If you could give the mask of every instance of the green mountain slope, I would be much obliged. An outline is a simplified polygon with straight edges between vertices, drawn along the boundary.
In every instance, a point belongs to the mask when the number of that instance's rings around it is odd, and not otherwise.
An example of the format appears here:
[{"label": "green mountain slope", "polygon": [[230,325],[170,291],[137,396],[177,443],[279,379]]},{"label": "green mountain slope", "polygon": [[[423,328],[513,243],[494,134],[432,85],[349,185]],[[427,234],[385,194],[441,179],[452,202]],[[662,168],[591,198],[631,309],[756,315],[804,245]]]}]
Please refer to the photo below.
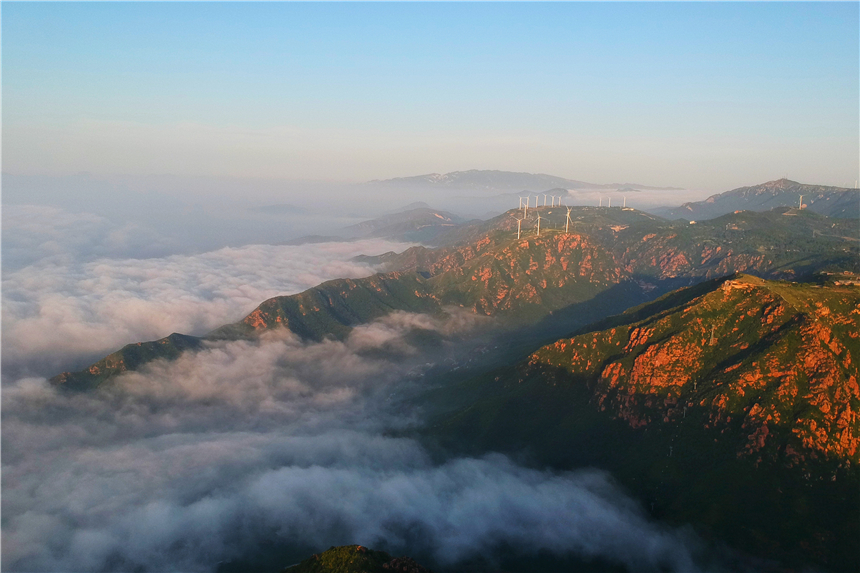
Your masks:
[{"label": "green mountain slope", "polygon": [[111,354],[82,371],[74,373],[65,372],[53,378],[52,382],[68,387],[73,387],[77,389],[88,389],[96,387],[106,380],[123,372],[136,370],[141,366],[155,359],[176,359],[182,352],[197,350],[203,347],[203,338],[174,333],[166,337],[155,341],[130,344]]},{"label": "green mountain slope", "polygon": [[860,354],[860,289],[853,286],[825,286],[775,282],[742,275],[728,280],[720,279],[676,292],[598,325],[584,333],[544,346],[519,365],[474,379],[435,401],[454,411],[437,420],[427,433],[449,450],[476,453],[495,450],[524,455],[535,464],[564,468],[593,465],[607,469],[649,505],[657,516],[679,523],[694,523],[705,536],[713,535],[755,555],[794,564],[815,564],[839,570],[860,566],[856,540],[860,484],[860,396],[857,358]]},{"label": "green mountain slope", "polygon": [[439,313],[441,308],[439,299],[433,293],[426,279],[415,273],[392,273],[374,275],[363,279],[335,279],[295,295],[275,297],[264,302],[240,322],[222,327],[207,335],[207,339],[231,339],[245,337],[273,328],[287,328],[305,339],[318,341],[328,336],[344,338],[353,326],[366,323],[397,310],[427,313]]},{"label": "green mountain slope", "polygon": [[[537,323],[554,313],[587,302],[623,283],[635,284],[639,294],[629,294],[606,308],[610,314],[659,295],[680,285],[739,271],[753,272],[768,277],[792,277],[818,271],[837,269],[860,270],[857,241],[851,241],[847,221],[840,222],[808,212],[740,213],[702,225],[675,224],[634,210],[583,207],[571,210],[571,220],[565,232],[567,209],[546,207],[530,210],[530,217],[520,223],[520,239],[516,236],[519,211],[511,211],[488,222],[464,227],[457,244],[438,249],[412,248],[399,255],[386,255],[386,262],[393,271],[361,279],[337,279],[298,294],[269,299],[241,321],[219,328],[204,337],[204,341],[250,337],[270,328],[287,328],[307,340],[320,340],[328,336],[344,338],[352,328],[395,311],[442,313],[446,306],[462,306],[478,314],[501,317],[500,328],[510,328]],[[150,359],[176,357],[171,347],[143,343],[154,350],[143,359],[106,369],[98,365],[74,374],[65,373],[53,379],[70,387],[91,387],[126,369],[135,369]],[[541,216],[541,234],[537,232],[537,215]]]}]

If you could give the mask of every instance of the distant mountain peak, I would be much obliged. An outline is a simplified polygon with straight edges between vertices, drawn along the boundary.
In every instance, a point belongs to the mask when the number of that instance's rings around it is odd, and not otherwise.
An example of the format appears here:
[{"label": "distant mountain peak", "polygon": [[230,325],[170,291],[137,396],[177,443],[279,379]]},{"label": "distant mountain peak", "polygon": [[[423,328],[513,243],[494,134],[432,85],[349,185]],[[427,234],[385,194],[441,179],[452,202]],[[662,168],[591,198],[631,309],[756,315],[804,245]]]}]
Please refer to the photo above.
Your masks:
[{"label": "distant mountain peak", "polygon": [[654,214],[671,219],[682,218],[690,220],[702,220],[714,218],[740,210],[765,211],[780,207],[797,207],[801,195],[803,198],[804,208],[830,217],[853,218],[860,218],[860,191],[854,189],[801,183],[785,178],[782,178],[756,185],[737,188],[726,192],[713,195],[702,201],[685,203],[679,207],[653,210]]},{"label": "distant mountain peak", "polygon": [[561,189],[565,190],[582,189],[598,189],[615,190],[621,187],[643,190],[654,189],[676,189],[668,187],[651,187],[634,183],[617,184],[619,183],[600,184],[568,179],[543,173],[513,172],[509,171],[472,169],[470,170],[449,172],[444,174],[436,173],[371,181],[367,184],[414,186],[428,185],[456,188],[524,192],[544,192],[548,189]]},{"label": "distant mountain peak", "polygon": [[781,178],[776,180],[770,181],[763,184],[756,186],[768,189],[782,189],[800,186],[803,184],[786,178]]}]

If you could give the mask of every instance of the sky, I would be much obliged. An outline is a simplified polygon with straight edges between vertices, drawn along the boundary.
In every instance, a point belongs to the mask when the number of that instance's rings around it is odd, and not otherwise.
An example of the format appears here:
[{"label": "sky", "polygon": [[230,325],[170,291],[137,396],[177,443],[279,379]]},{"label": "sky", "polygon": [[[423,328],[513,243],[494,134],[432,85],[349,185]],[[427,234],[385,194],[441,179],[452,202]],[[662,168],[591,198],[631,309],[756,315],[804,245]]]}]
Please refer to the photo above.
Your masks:
[{"label": "sky", "polygon": [[20,175],[168,175],[352,182],[469,169],[494,169],[545,173],[597,183],[623,181],[720,191],[783,177],[810,183],[853,186],[859,172],[860,16],[857,3],[375,3],[2,3],[3,172]]}]

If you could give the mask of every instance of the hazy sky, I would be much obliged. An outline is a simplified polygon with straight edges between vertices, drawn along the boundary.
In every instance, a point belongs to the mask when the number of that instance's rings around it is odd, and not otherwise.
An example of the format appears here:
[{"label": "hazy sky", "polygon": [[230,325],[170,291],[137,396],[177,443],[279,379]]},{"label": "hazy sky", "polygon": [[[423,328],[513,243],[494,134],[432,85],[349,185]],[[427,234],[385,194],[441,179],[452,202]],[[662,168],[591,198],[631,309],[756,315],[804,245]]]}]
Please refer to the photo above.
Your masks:
[{"label": "hazy sky", "polygon": [[304,179],[361,180],[470,169],[496,169],[547,173],[594,182],[626,181],[722,190],[785,176],[804,182],[847,185],[858,179],[860,75],[860,14],[857,3],[638,3],[467,4],[129,3],[2,3],[3,171],[19,174],[169,174]]}]

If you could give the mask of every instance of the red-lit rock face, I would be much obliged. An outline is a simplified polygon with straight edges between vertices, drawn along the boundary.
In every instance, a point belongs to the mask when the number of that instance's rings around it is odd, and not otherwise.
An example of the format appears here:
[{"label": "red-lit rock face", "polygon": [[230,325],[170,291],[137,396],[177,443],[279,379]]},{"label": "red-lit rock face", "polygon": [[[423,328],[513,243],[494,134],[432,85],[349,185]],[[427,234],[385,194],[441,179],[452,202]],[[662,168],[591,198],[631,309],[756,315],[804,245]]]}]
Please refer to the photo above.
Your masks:
[{"label": "red-lit rock face", "polygon": [[[771,277],[794,278],[794,265],[809,265],[814,258],[804,229],[804,243],[797,242],[796,234],[785,228],[782,215],[742,215],[716,227],[705,224],[682,228],[646,215],[621,213],[622,222],[609,210],[579,208],[569,232],[563,232],[566,210],[541,209],[546,222],[538,237],[534,218],[523,223],[521,239],[516,239],[516,214],[508,213],[461,236],[458,245],[433,250],[416,246],[394,257],[393,268],[401,270],[356,280],[337,279],[295,295],[279,297],[266,301],[239,323],[224,326],[206,336],[220,339],[245,336],[271,328],[287,328],[303,338],[318,339],[345,336],[349,329],[395,310],[414,312],[440,312],[445,305],[462,306],[478,314],[506,316],[517,322],[536,322],[558,309],[571,308],[591,300],[624,280],[639,286],[643,295],[670,285],[673,278],[691,282],[748,270]],[[637,364],[624,364],[628,376],[657,380],[664,371],[682,381],[687,373],[650,365],[652,360],[669,360],[681,350],[668,346],[653,349]],[[81,380],[88,377],[95,384],[123,370],[133,370],[147,361],[172,354],[149,348],[129,363],[107,368],[104,360],[74,375]],[[759,317],[766,326],[776,328],[787,320],[782,306],[776,303]],[[763,233],[744,239],[746,231],[770,226],[794,248],[780,252],[769,233]],[[838,244],[825,254],[848,257],[857,250],[854,244]],[[732,351],[750,349],[752,341],[744,339],[720,347]],[[838,334],[833,351],[846,339],[856,340],[860,335],[855,331]],[[747,331],[747,326],[738,322],[724,335]],[[851,351],[840,357],[842,368],[851,368]],[[698,334],[704,341],[708,322]],[[70,376],[60,376],[55,380],[61,383]],[[750,308],[750,318],[760,311]],[[695,360],[694,353],[682,358]]]},{"label": "red-lit rock face", "polygon": [[[610,252],[596,244],[585,236],[573,233],[547,233],[542,236],[534,236],[496,245],[488,238],[481,239],[475,244],[447,252],[429,267],[435,279],[434,288],[442,298],[460,298],[477,313],[492,314],[520,309],[524,305],[544,305],[551,309],[585,299],[575,291],[579,285],[588,285],[584,289],[589,295],[618,282],[622,277]],[[553,300],[546,300],[549,291]]]},{"label": "red-lit rock face", "polygon": [[738,421],[744,436],[737,455],[775,458],[782,449],[789,464],[803,463],[805,459],[833,459],[849,464],[860,462],[860,435],[858,373],[852,355],[860,351],[856,334],[860,329],[860,290],[849,287],[819,287],[773,283],[749,277],[723,283],[723,287],[641,323],[561,340],[534,353],[529,363],[535,366],[554,366],[592,380],[596,405],[635,428],[659,421],[681,423],[684,408],[703,408],[707,427],[724,430]]}]

